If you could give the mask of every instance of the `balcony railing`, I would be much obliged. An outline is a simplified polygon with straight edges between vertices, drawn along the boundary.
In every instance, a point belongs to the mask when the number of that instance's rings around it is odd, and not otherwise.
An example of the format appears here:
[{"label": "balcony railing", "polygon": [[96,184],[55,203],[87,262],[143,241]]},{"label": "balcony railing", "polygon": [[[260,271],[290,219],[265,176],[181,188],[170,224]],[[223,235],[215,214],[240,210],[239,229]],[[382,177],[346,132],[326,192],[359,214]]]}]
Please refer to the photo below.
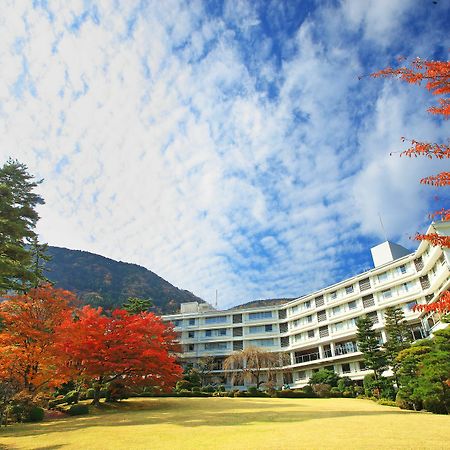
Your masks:
[{"label": "balcony railing", "polygon": [[320,355],[319,352],[312,352],[314,353],[310,353],[302,355],[295,356],[295,360],[297,364],[313,361],[320,359]]}]

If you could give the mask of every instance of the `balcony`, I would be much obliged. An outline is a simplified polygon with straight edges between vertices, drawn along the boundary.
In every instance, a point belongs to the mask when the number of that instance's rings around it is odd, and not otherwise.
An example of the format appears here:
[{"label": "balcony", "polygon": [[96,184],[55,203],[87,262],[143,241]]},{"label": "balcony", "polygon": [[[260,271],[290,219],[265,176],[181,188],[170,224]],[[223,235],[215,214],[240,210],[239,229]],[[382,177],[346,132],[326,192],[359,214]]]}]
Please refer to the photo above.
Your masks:
[{"label": "balcony", "polygon": [[296,364],[299,364],[307,362],[315,361],[320,359],[320,355],[319,352],[314,352],[312,353],[305,354],[301,355],[297,355],[295,356],[295,360]]}]

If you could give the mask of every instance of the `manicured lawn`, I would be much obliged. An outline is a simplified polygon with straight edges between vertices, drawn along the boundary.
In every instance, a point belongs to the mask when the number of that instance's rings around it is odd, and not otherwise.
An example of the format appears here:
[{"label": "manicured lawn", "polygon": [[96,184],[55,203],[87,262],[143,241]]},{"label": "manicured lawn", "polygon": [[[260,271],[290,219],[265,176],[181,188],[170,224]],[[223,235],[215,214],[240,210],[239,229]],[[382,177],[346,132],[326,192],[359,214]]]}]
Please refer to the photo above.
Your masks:
[{"label": "manicured lawn", "polygon": [[381,406],[367,400],[349,399],[272,399],[240,398],[152,398],[146,399],[131,399],[111,409],[93,412],[89,415],[32,424],[16,425],[0,431],[0,448],[15,449],[97,449],[265,449],[309,449],[322,448],[345,449],[403,449],[449,449],[450,417],[403,411],[396,408]]}]

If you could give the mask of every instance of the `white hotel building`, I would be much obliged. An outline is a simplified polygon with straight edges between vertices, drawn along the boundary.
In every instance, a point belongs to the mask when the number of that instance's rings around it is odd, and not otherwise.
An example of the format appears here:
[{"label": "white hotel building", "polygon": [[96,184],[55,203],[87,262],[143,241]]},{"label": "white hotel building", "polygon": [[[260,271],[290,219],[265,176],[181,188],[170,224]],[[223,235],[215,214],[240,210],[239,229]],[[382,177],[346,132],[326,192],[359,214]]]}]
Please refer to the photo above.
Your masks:
[{"label": "white hotel building", "polygon": [[[356,319],[364,315],[370,316],[382,342],[386,341],[384,326],[384,312],[388,306],[399,306],[403,308],[414,339],[421,339],[443,326],[437,314],[413,312],[414,305],[434,302],[444,290],[450,289],[450,251],[428,245],[424,240],[412,254],[403,247],[387,241],[371,249],[374,264],[374,268],[348,279],[296,299],[278,305],[216,310],[208,304],[188,303],[182,304],[180,314],[165,315],[163,320],[172,322],[179,333],[182,350],[180,360],[183,365],[191,364],[195,366],[200,357],[213,356],[215,360],[215,370],[210,373],[212,383],[219,383],[231,387],[231,374],[223,370],[223,360],[232,353],[250,346],[256,346],[270,351],[286,353],[285,363],[277,375],[277,384],[288,383],[293,389],[306,385],[313,372],[321,368],[329,368],[342,375],[359,381],[368,373],[356,345]],[[450,235],[450,222],[441,222],[433,225],[439,234]],[[432,225],[428,232],[433,232]]]}]

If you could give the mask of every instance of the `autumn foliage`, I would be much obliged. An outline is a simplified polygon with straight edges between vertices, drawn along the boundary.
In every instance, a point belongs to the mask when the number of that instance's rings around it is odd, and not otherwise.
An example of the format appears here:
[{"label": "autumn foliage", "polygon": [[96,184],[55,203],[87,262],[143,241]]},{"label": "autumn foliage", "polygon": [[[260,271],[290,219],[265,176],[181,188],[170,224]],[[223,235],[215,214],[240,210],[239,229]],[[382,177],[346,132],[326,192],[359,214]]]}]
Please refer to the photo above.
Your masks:
[{"label": "autumn foliage", "polygon": [[79,377],[85,378],[96,382],[96,392],[102,384],[117,380],[126,385],[136,385],[157,386],[163,390],[168,390],[173,387],[182,373],[182,369],[176,362],[173,353],[176,349],[175,334],[171,328],[162,323],[160,318],[151,313],[142,313],[133,315],[124,310],[116,310],[109,316],[102,315],[101,308],[95,309],[86,305],[77,315],[76,320],[68,318],[56,329],[60,336],[59,349],[65,356],[73,369],[77,371]]},{"label": "autumn foliage", "polygon": [[[431,106],[427,109],[430,113],[442,116],[447,120],[450,115],[450,61],[428,61],[417,58],[412,60],[409,67],[403,67],[395,68],[389,67],[372,74],[373,78],[388,77],[397,78],[409,84],[422,85],[433,95],[438,96],[438,106]],[[432,159],[444,160],[450,158],[450,144],[421,142],[413,139],[409,148],[401,153],[401,156],[416,157],[422,156]],[[428,305],[420,305],[415,308],[421,311],[435,311],[441,313],[450,313],[450,291],[445,291],[436,302]],[[431,245],[450,249],[450,236],[439,236],[436,232],[426,234],[416,234],[415,239],[419,241],[427,241]],[[438,187],[450,186],[450,172],[446,171],[419,180],[423,184]],[[444,221],[450,220],[450,210],[446,207],[429,215],[433,218],[439,217]],[[402,142],[409,140],[403,137]]]},{"label": "autumn foliage", "polygon": [[95,382],[98,393],[102,384],[116,380],[125,386],[136,385],[157,386],[163,390],[168,390],[175,385],[182,371],[181,367],[176,364],[173,353],[176,349],[174,330],[162,322],[160,318],[150,313],[131,314],[123,310],[116,310],[109,316],[103,314],[102,310],[86,306],[80,310],[75,309],[75,297],[72,293],[47,285],[30,290],[27,294],[12,296],[0,304],[0,379],[14,383],[18,390],[25,390],[33,394],[72,379],[90,383]]},{"label": "autumn foliage", "polygon": [[0,378],[14,382],[22,390],[34,392],[48,386],[55,386],[67,380],[68,373],[64,370],[64,356],[54,350],[58,335],[53,332],[63,321],[70,319],[71,307],[75,301],[74,295],[69,292],[46,285],[30,290],[27,294],[12,296],[0,305],[0,316],[3,328],[0,333]]}]

